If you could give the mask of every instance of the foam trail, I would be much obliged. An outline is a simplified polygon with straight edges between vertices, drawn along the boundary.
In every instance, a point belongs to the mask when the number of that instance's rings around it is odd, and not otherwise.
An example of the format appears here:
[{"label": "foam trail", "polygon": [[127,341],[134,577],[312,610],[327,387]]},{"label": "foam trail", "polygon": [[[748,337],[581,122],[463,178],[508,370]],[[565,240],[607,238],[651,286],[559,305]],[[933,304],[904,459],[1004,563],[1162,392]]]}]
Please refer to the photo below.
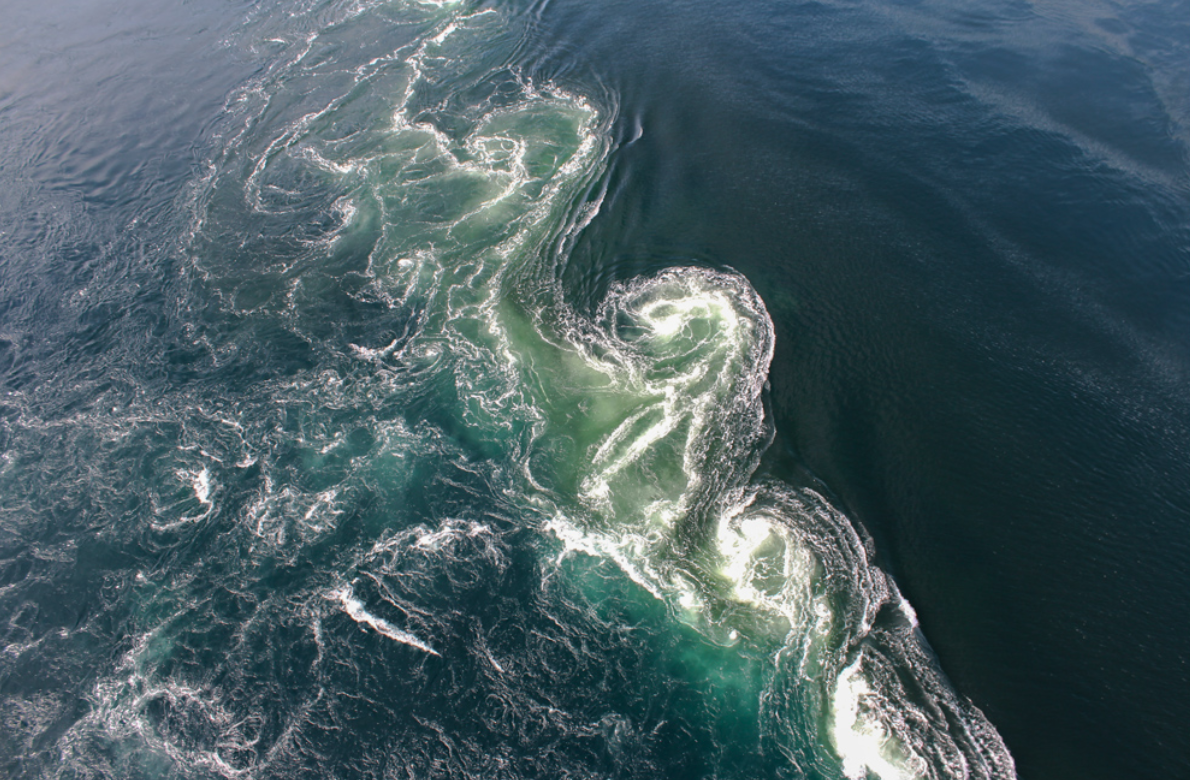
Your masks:
[{"label": "foam trail", "polygon": [[397,642],[409,645],[432,655],[439,656],[437,651],[417,637],[392,625],[391,623],[368,612],[363,603],[356,598],[350,585],[345,585],[332,591],[329,596],[339,602],[350,617],[358,623],[368,626],[382,635]]}]

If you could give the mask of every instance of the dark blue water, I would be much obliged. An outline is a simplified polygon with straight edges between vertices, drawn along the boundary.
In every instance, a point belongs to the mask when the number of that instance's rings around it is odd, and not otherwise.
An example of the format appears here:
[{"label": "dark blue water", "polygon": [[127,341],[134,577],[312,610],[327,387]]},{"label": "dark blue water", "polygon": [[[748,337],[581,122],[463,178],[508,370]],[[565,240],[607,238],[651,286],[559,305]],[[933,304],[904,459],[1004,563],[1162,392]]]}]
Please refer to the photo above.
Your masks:
[{"label": "dark blue water", "polygon": [[0,44],[0,763],[6,777],[961,778],[1167,778],[1190,774],[1190,477],[1190,6],[1185,3],[603,2],[230,2],[183,7],[70,1],[7,8]]}]

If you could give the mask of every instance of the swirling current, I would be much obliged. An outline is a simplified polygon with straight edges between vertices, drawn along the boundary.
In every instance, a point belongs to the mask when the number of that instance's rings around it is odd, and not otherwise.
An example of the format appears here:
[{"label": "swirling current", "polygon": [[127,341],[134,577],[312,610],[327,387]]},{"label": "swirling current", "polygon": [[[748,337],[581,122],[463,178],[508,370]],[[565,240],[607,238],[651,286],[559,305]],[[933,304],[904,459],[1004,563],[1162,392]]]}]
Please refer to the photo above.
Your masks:
[{"label": "swirling current", "polygon": [[[742,275],[699,262],[616,283],[592,306],[570,298],[562,282],[570,246],[598,211],[606,177],[616,96],[595,86],[535,82],[515,66],[524,20],[495,7],[453,2],[352,0],[249,19],[230,44],[272,53],[269,66],[231,94],[214,128],[215,148],[179,203],[186,228],[161,248],[171,263],[131,273],[168,275],[169,319],[153,337],[170,344],[157,363],[130,346],[121,364],[75,379],[82,401],[50,410],[34,385],[6,397],[5,531],[41,541],[29,577],[70,567],[85,596],[69,629],[38,633],[36,609],[14,611],[3,664],[18,676],[31,652],[83,688],[79,704],[47,688],[10,712],[52,739],[29,747],[22,773],[57,777],[716,778],[1014,778],[1013,760],[985,716],[950,688],[892,579],[875,565],[872,544],[820,485],[781,482],[758,469],[774,434],[764,399],[775,334],[764,303]],[[37,525],[39,484],[67,485],[59,526]],[[114,637],[114,648],[100,661],[90,649]]]}]

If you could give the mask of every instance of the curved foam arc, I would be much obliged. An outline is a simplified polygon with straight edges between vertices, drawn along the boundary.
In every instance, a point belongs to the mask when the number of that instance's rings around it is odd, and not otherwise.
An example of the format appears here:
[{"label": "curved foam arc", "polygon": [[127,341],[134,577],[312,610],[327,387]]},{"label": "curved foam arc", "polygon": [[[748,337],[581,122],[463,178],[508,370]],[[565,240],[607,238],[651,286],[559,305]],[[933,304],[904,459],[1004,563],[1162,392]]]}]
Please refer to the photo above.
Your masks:
[{"label": "curved foam arc", "polygon": [[[692,487],[697,485],[701,474],[693,445],[706,429],[709,404],[728,393],[732,378],[722,374],[715,389],[701,394],[692,392],[693,387],[706,379],[714,363],[720,363],[723,369],[730,370],[742,357],[738,335],[741,325],[739,315],[722,291],[700,290],[686,298],[651,300],[636,313],[646,331],[641,340],[647,339],[650,352],[656,351],[656,345],[668,345],[697,319],[707,322],[722,336],[711,344],[698,344],[696,348],[706,346],[708,354],[691,357],[690,365],[680,367],[659,377],[629,374],[628,381],[630,391],[641,397],[658,397],[658,403],[644,405],[607,436],[592,457],[592,472],[582,487],[581,498],[589,502],[606,502],[611,491],[610,481],[631,465],[639,462],[648,450],[677,429],[683,420],[688,420],[682,472]],[[671,521],[687,509],[685,502],[691,491],[681,491],[677,500],[656,514]],[[636,430],[643,421],[649,422],[643,431]]]},{"label": "curved foam arc", "polygon": [[812,592],[811,585],[818,576],[819,568],[813,556],[783,525],[762,513],[738,518],[726,515],[720,519],[717,535],[718,551],[725,561],[719,571],[732,584],[732,598],[781,615],[788,621],[791,630],[807,630],[824,618],[829,618],[829,607]]},{"label": "curved foam arc", "polygon": [[[618,323],[618,332],[603,334],[596,359],[588,359],[585,367],[607,379],[604,387],[573,387],[574,372],[567,372],[546,389],[553,395],[582,403],[586,392],[605,398],[602,413],[579,422],[596,428],[580,438],[595,441],[574,457],[590,465],[578,481],[575,498],[585,513],[572,519],[582,528],[622,531],[635,527],[665,533],[700,500],[706,474],[729,454],[755,443],[763,432],[762,417],[751,402],[759,399],[759,385],[752,377],[767,365],[768,347],[755,348],[766,340],[746,337],[756,326],[748,320],[757,312],[733,300],[728,291],[743,284],[737,277],[684,269],[613,291],[599,318],[606,324]],[[719,426],[733,426],[740,447],[726,447],[717,457],[712,452]],[[574,355],[590,355],[590,345],[576,345]],[[729,476],[735,469],[724,469],[718,472]]]}]

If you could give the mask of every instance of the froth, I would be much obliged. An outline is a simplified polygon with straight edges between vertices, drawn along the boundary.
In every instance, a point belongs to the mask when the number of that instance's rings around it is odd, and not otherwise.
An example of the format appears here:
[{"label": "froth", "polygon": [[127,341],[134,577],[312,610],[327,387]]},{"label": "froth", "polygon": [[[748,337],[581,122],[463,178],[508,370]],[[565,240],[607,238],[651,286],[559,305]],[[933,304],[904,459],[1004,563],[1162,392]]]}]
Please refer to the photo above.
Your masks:
[{"label": "froth", "polygon": [[906,751],[905,747],[894,738],[881,720],[880,707],[872,702],[875,695],[870,683],[861,670],[859,658],[841,671],[836,681],[832,709],[831,736],[843,763],[843,771],[850,780],[866,780],[871,772],[883,780],[913,780],[925,776],[925,765],[921,758]]},{"label": "froth", "polygon": [[347,614],[356,622],[369,627],[384,636],[394,641],[409,645],[432,655],[440,655],[431,646],[412,634],[398,628],[385,619],[376,616],[367,611],[363,603],[355,597],[350,585],[344,585],[332,591],[329,596],[339,602]]},{"label": "froth", "polygon": [[[816,491],[752,479],[769,435],[761,398],[772,351],[772,323],[754,290],[737,275],[681,268],[612,289],[592,326],[579,323],[577,314],[553,344],[565,343],[567,369],[537,377],[547,395],[539,403],[555,408],[569,400],[582,412],[566,416],[580,422],[569,453],[574,460],[573,495],[555,495],[556,508],[546,527],[563,543],[563,555],[579,552],[608,560],[713,643],[772,654],[772,686],[780,686],[786,659],[793,659],[805,692],[786,700],[823,709],[823,726],[815,741],[833,746],[843,772],[852,779],[874,774],[886,780],[943,776],[984,777],[1011,776],[1011,760],[1002,744],[974,743],[969,734],[992,732],[977,710],[955,697],[918,644],[913,612],[884,574],[871,563],[870,546],[846,518]],[[906,671],[936,698],[934,716],[909,701],[894,676],[869,674],[866,666],[844,659],[865,654]],[[874,629],[886,609],[897,609],[903,623]],[[832,763],[820,755],[808,760],[823,767]],[[955,764],[954,755],[975,756]]]}]

